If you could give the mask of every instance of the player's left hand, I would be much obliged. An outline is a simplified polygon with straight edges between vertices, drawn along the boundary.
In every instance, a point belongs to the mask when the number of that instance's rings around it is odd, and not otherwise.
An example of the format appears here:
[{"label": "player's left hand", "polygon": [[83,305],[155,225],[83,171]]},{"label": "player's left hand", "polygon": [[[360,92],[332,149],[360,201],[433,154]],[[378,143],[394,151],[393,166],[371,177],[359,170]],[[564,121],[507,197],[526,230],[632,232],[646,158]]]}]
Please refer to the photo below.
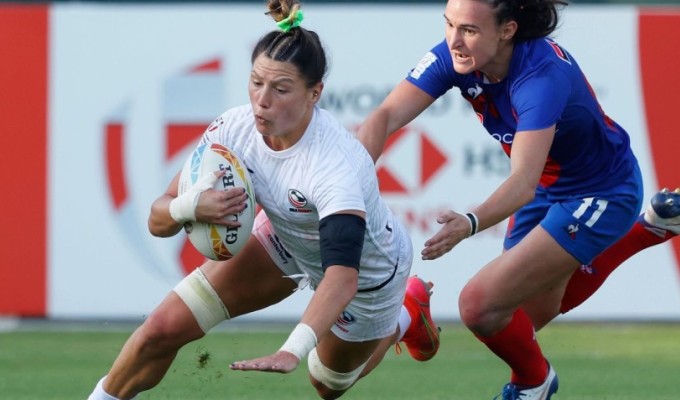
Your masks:
[{"label": "player's left hand", "polygon": [[436,221],[440,224],[444,226],[431,238],[425,242],[421,255],[423,260],[433,260],[442,256],[448,252],[459,243],[470,236],[470,223],[468,218],[451,210],[440,214]]},{"label": "player's left hand", "polygon": [[275,372],[280,373],[289,373],[296,369],[300,362],[300,360],[293,354],[286,351],[279,351],[274,354],[254,359],[235,362],[230,365],[230,369],[234,370],[253,371]]}]

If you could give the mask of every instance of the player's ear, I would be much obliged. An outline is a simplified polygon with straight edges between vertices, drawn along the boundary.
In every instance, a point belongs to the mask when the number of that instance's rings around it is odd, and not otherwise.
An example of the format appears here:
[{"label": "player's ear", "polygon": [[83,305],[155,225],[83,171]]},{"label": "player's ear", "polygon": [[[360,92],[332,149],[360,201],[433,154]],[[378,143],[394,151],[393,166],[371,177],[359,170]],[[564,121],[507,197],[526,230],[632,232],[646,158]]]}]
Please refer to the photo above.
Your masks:
[{"label": "player's ear", "polygon": [[501,28],[501,39],[504,40],[511,40],[514,36],[517,31],[518,26],[516,21],[512,20],[511,20],[504,23]]},{"label": "player's ear", "polygon": [[324,83],[319,83],[312,87],[310,91],[311,99],[314,103],[318,102],[324,87]]}]

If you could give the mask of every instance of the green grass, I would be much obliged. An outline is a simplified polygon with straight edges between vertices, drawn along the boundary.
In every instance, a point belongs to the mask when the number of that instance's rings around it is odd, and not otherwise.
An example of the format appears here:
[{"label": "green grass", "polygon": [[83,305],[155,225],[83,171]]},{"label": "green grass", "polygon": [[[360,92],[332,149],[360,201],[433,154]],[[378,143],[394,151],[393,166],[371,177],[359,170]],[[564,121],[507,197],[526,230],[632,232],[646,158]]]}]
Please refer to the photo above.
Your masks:
[{"label": "green grass", "polygon": [[[546,355],[557,369],[561,388],[553,400],[631,400],[635,399],[674,400],[680,398],[680,324],[590,324],[556,323],[539,332],[539,339]],[[98,379],[105,373],[130,332],[20,330],[0,334],[0,398],[9,400],[66,399],[85,399]],[[142,394],[136,399],[249,399],[313,399],[317,397],[308,382],[305,363],[293,373],[286,375],[230,371],[227,367],[230,362],[266,354],[277,349],[285,339],[289,325],[268,330],[220,330],[184,348],[160,385],[153,390]],[[509,377],[507,368],[458,324],[443,326],[441,350],[435,359],[423,364],[410,359],[405,350],[399,357],[392,350],[377,370],[354,386],[342,399],[445,399],[449,400],[492,399]]]}]

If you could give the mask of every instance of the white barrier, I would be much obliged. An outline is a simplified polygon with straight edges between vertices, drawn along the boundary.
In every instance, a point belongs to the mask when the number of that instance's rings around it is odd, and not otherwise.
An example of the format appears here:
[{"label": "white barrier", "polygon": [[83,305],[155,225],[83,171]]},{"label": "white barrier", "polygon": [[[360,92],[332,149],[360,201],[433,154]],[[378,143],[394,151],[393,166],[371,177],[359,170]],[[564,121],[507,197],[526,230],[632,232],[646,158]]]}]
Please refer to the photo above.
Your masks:
[{"label": "white barrier", "polygon": [[[66,3],[52,6],[50,18],[49,109],[48,295],[47,315],[56,318],[137,318],[147,315],[192,264],[181,257],[184,235],[169,239],[152,238],[145,229],[149,206],[179,168],[200,130],[224,109],[247,101],[246,85],[250,66],[250,51],[257,38],[275,27],[259,6],[233,5],[91,5]],[[508,163],[495,142],[484,133],[475,116],[457,93],[450,93],[414,122],[384,156],[379,167],[395,179],[384,192],[389,204],[410,226],[417,254],[422,243],[436,231],[435,214],[443,209],[465,210],[486,197],[506,175]],[[326,44],[332,61],[322,104],[338,116],[348,127],[355,127],[431,46],[443,38],[443,6],[306,5],[305,27],[317,31]],[[638,63],[638,10],[633,7],[569,7],[555,39],[568,49],[588,75],[607,113],[628,129],[643,170],[647,199],[657,188],[648,142]],[[626,263],[590,301],[567,316],[576,319],[604,318],[647,319],[680,318],[679,266],[670,245],[661,245],[643,252]],[[415,263],[414,272],[435,282],[433,312],[437,318],[458,319],[457,296],[464,283],[480,266],[500,252],[504,227],[497,227],[464,242],[442,260]],[[253,318],[298,318],[311,295],[308,290],[254,315]]]}]

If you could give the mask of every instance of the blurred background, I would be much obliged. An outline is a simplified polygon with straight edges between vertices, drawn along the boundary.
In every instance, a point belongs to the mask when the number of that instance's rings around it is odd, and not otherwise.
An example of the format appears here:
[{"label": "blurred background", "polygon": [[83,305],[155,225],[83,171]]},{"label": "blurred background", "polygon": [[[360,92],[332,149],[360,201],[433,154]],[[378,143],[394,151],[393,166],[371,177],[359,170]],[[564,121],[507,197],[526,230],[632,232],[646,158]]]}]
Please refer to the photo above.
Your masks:
[{"label": "blurred background", "polygon": [[[143,319],[182,277],[202,262],[183,234],[170,239],[152,238],[145,227],[149,207],[181,166],[208,123],[227,108],[246,103],[251,48],[260,36],[275,28],[261,1],[87,1],[0,2],[0,177],[3,224],[0,247],[0,327],[38,321],[135,321]],[[680,88],[678,45],[680,41],[680,6],[677,1],[574,1],[562,12],[562,22],[554,36],[582,66],[607,114],[628,129],[643,172],[647,200],[661,187],[680,187],[680,170],[676,163],[678,142],[675,116]],[[473,112],[456,91],[451,91],[420,117],[394,137],[377,167],[382,191],[393,210],[409,226],[416,252],[437,231],[436,214],[444,209],[466,210],[485,198],[508,173],[508,163],[499,146],[486,135]],[[352,131],[429,49],[444,38],[443,1],[309,1],[303,2],[305,28],[315,30],[326,45],[332,63],[321,102]],[[680,321],[680,239],[644,251],[626,262],[588,303],[559,319],[579,321]],[[467,240],[440,261],[415,261],[413,272],[435,283],[432,312],[440,320],[458,321],[457,294],[470,276],[501,251],[504,223]],[[312,294],[306,289],[280,304],[243,319],[247,321],[297,320]]]}]

